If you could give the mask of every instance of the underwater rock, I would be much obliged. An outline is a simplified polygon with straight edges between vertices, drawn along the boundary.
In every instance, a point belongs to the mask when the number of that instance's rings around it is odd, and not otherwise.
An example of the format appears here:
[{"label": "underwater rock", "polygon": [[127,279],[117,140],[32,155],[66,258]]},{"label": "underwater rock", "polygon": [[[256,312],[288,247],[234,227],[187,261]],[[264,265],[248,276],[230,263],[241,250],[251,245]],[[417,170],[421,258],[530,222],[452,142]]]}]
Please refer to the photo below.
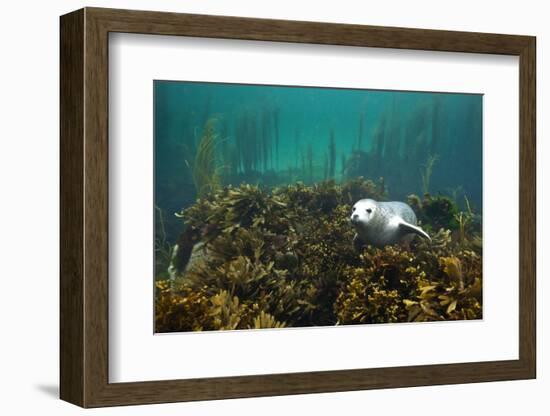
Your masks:
[{"label": "underwater rock", "polygon": [[201,231],[195,227],[188,225],[180,235],[176,244],[174,245],[173,252],[169,267],[170,276],[185,270],[189,261],[192,256],[195,244],[199,241],[200,237]]}]

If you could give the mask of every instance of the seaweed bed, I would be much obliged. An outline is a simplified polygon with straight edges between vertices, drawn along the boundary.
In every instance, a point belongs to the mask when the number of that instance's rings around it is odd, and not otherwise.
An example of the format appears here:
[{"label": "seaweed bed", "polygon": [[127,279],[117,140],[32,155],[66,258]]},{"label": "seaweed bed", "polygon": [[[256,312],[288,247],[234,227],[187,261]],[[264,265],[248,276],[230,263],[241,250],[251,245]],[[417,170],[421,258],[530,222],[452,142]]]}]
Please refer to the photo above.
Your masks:
[{"label": "seaweed bed", "polygon": [[376,182],[360,178],[340,184],[328,181],[308,186],[300,183],[268,190],[252,185],[230,186],[208,192],[179,214],[185,226],[175,250],[169,248],[157,255],[155,332],[164,332],[318,326],[351,324],[478,319],[482,318],[482,242],[480,221],[465,198],[465,210],[460,210],[456,201],[446,196],[408,196],[408,202],[415,211],[422,226],[432,237],[432,243],[416,238],[408,249],[399,245],[382,248],[365,247],[360,253],[353,249],[354,230],[348,220],[352,204],[362,198],[388,200],[383,180]]}]

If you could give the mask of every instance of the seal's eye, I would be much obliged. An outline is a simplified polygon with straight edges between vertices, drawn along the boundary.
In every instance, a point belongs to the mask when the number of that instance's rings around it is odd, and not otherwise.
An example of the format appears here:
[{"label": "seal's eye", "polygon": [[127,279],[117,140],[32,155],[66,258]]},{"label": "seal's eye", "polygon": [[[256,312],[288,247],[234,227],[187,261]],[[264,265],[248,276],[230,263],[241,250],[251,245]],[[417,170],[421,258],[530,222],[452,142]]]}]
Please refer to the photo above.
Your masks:
[{"label": "seal's eye", "polygon": [[353,213],[356,209],[356,207],[353,207],[352,210]]},{"label": "seal's eye", "polygon": [[366,212],[370,214],[372,211],[372,210],[373,209],[369,208],[365,210],[367,211]]}]

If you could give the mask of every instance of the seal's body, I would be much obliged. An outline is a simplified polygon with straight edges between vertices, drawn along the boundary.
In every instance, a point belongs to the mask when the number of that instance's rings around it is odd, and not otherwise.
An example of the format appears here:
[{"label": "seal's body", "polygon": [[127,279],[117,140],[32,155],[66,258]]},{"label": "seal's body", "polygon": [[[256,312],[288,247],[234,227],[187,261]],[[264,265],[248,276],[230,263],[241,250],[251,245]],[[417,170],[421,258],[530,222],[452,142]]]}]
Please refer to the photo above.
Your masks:
[{"label": "seal's body", "polygon": [[358,248],[365,244],[381,247],[402,242],[408,243],[413,239],[415,234],[419,235],[431,241],[429,235],[416,225],[417,221],[416,215],[409,205],[402,202],[380,202],[370,199],[362,199],[354,204],[350,219],[355,228],[357,233],[354,239],[354,245]]}]

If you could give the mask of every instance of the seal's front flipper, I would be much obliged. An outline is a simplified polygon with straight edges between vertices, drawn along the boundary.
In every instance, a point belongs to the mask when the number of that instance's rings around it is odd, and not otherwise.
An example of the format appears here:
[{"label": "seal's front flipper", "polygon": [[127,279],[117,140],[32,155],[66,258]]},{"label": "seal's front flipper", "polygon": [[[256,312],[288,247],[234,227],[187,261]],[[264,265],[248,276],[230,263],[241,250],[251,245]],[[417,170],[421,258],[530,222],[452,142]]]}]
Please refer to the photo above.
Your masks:
[{"label": "seal's front flipper", "polygon": [[358,252],[361,252],[362,248],[364,245],[364,243],[360,238],[358,234],[355,234],[354,238],[353,239],[353,245],[354,249]]},{"label": "seal's front flipper", "polygon": [[423,230],[419,227],[411,224],[404,221],[399,222],[399,228],[405,233],[409,233],[416,234],[424,238],[425,238],[431,242],[431,239],[429,235]]}]

